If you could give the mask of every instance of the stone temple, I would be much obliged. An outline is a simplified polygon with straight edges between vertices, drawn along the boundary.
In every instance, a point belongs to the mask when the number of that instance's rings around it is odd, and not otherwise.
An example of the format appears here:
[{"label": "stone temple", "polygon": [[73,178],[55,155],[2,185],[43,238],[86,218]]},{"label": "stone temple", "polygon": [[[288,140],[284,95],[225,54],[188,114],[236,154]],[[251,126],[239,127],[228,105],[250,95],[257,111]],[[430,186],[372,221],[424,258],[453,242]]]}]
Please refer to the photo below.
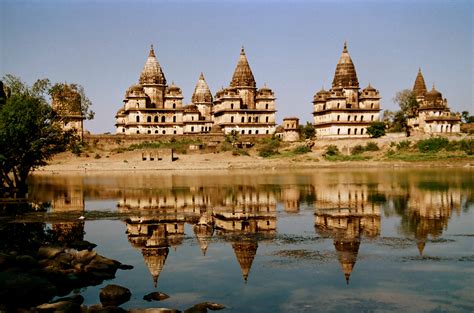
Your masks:
[{"label": "stone temple", "polygon": [[189,105],[184,105],[182,92],[180,88],[173,83],[169,87],[152,45],[148,57],[139,79],[139,83],[131,86],[126,92],[123,106],[118,111],[116,115],[116,133],[130,135],[134,134],[167,135],[201,134],[213,131],[228,133],[236,131],[240,134],[258,135],[265,134],[273,134],[275,130],[275,99],[273,91],[265,86],[257,90],[255,80],[247,59],[244,49],[242,48],[236,68],[229,86],[218,91],[214,99],[202,72],[199,78]]},{"label": "stone temple", "polygon": [[413,88],[413,92],[419,105],[418,111],[418,115],[408,120],[408,125],[415,131],[426,133],[455,133],[460,132],[460,127],[461,119],[460,115],[451,113],[447,101],[438,90],[436,90],[434,84],[430,91],[427,90],[421,69],[419,69]]},{"label": "stone temple", "polygon": [[346,43],[337,65],[331,89],[327,91],[322,89],[315,94],[313,100],[313,108],[314,124],[317,137],[368,137],[366,129],[372,122],[379,121],[380,103],[381,98],[378,90],[369,85],[360,92],[359,83],[354,65],[348,51]]}]

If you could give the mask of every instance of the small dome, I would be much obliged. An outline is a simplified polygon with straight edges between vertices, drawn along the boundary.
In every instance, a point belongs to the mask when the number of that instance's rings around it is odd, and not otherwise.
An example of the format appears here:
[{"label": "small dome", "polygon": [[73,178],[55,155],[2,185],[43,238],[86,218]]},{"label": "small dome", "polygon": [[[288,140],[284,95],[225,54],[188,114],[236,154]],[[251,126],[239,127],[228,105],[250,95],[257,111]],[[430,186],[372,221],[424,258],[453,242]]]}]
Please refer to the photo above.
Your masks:
[{"label": "small dome", "polygon": [[186,105],[185,110],[187,112],[199,112],[198,107],[196,105],[192,104],[191,104],[187,106]]},{"label": "small dome", "polygon": [[143,86],[140,84],[135,84],[137,85],[133,85],[130,87],[130,91],[138,92],[142,92],[143,90]]},{"label": "small dome", "polygon": [[371,86],[370,82],[369,84],[365,89],[364,87],[363,92],[377,92],[377,90]]},{"label": "small dome", "polygon": [[434,84],[432,88],[430,91],[429,91],[425,93],[425,100],[427,100],[429,102],[437,101],[441,100],[442,102],[442,95],[437,89],[436,91]]},{"label": "small dome", "polygon": [[330,93],[323,88],[322,89],[315,93],[315,95],[313,97],[314,101],[325,101],[327,98],[329,94]]}]

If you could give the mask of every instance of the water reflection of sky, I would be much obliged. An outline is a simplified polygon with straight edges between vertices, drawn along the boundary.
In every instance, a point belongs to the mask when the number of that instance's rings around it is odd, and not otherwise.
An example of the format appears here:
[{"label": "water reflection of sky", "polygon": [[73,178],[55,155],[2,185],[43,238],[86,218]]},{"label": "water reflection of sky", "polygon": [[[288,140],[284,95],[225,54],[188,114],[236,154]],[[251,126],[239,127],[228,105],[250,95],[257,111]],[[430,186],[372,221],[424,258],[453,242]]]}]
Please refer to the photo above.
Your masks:
[{"label": "water reflection of sky", "polygon": [[[85,209],[86,222],[75,228],[69,223],[56,223],[51,227],[59,232],[85,232],[84,239],[96,243],[98,253],[134,266],[132,271],[119,271],[114,282],[132,289],[132,299],[124,307],[172,307],[183,309],[203,300],[224,303],[230,312],[345,312],[399,311],[408,312],[424,312],[439,311],[472,312],[473,276],[473,222],[474,180],[471,170],[400,170],[330,171],[326,170],[279,173],[213,173],[186,175],[119,175],[88,177],[69,176],[35,177],[32,183],[32,198],[37,201],[50,201],[52,213],[71,212]],[[171,298],[159,303],[149,303],[142,300],[143,295],[155,290],[153,275],[157,284],[156,290],[169,294]],[[100,286],[85,288],[82,292],[88,304],[99,303],[98,290],[111,281]],[[94,220],[94,212],[119,212],[118,218]]]}]

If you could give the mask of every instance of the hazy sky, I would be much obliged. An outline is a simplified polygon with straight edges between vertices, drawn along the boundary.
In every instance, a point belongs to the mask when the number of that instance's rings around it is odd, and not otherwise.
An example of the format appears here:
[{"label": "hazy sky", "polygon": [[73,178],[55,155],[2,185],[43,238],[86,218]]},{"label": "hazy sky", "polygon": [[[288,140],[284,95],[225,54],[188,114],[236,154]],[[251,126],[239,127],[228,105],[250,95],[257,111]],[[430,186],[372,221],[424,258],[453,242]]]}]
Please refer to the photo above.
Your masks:
[{"label": "hazy sky", "polygon": [[362,88],[370,83],[381,92],[383,109],[395,109],[392,99],[397,91],[412,87],[419,67],[421,67],[429,89],[434,82],[454,111],[473,110],[473,1],[467,1],[179,1],[0,1],[0,76],[9,73],[19,76],[29,84],[44,76],[54,82],[74,82],[83,85],[96,113],[95,119],[84,124],[92,133],[114,132],[115,112],[121,107],[126,88],[137,82],[148,54],[150,44],[154,44],[157,56],[169,84],[173,81],[182,89],[185,103],[189,102],[200,72],[204,74],[213,94],[222,86],[228,86],[238,59],[241,45],[245,47],[248,59],[259,87],[266,83],[276,94],[278,123],[286,116],[298,116],[303,121],[312,120],[312,95],[323,86],[329,89],[345,39],[357,71],[359,81]]}]

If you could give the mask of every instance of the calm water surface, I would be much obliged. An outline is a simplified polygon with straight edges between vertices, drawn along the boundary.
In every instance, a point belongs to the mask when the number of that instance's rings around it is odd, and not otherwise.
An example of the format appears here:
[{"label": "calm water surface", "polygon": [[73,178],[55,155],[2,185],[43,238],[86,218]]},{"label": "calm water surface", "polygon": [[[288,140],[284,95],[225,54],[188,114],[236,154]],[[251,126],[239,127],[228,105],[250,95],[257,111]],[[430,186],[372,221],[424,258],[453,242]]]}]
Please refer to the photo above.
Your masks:
[{"label": "calm water surface", "polygon": [[[83,239],[96,243],[98,253],[134,266],[134,270],[117,272],[116,278],[101,285],[75,291],[85,296],[87,305],[99,303],[99,289],[111,283],[127,286],[132,292],[132,299],[121,307],[127,308],[166,307],[184,309],[205,300],[227,305],[225,312],[473,312],[474,276],[473,261],[474,215],[474,172],[468,169],[424,170],[415,169],[385,170],[344,170],[276,171],[261,172],[249,171],[148,174],[143,172],[112,175],[68,176],[57,175],[34,177],[30,182],[32,200],[52,203],[44,218],[48,227],[64,240]],[[161,302],[146,302],[141,297],[155,290],[167,293],[171,298]],[[84,222],[76,220],[81,215],[87,216]]]}]

